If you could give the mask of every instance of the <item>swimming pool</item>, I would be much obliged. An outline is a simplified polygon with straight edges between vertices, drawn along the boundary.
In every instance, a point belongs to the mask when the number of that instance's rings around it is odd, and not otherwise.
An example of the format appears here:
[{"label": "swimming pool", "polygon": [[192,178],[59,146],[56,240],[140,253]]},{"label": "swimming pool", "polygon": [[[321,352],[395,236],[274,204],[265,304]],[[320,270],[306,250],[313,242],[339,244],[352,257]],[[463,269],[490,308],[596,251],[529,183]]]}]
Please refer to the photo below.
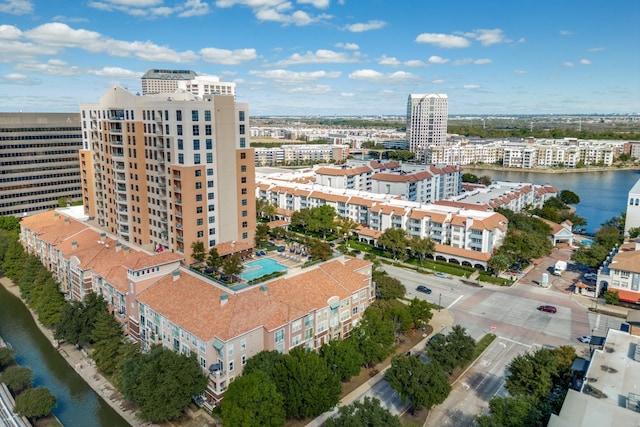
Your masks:
[{"label": "swimming pool", "polygon": [[250,281],[263,276],[270,274],[274,272],[286,271],[288,267],[286,267],[274,260],[269,258],[256,259],[257,260],[246,263],[244,269],[239,275],[243,280]]}]

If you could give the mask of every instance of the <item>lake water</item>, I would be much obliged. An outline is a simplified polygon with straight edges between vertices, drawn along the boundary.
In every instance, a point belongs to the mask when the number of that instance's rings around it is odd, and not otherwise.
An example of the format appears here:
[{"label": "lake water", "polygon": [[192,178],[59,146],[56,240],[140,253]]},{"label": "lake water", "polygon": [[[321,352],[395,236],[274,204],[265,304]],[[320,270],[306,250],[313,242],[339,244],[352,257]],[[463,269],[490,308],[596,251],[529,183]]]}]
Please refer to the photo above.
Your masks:
[{"label": "lake water", "polygon": [[569,173],[540,173],[532,172],[474,169],[464,171],[479,176],[490,176],[493,180],[531,183],[540,184],[550,184],[561,190],[571,190],[580,197],[580,202],[576,207],[576,213],[586,219],[587,223],[586,229],[589,234],[593,234],[603,223],[615,216],[619,216],[621,212],[625,212],[626,208],[628,193],[633,186],[640,178],[640,171],[630,170],[619,170]]},{"label": "lake water", "polygon": [[99,426],[112,427],[129,426],[129,424],[96,394],[72,368],[67,362],[53,347],[50,342],[42,333],[35,323],[29,311],[20,300],[0,285],[0,335],[15,351],[16,362],[20,365],[32,369],[34,374],[34,386],[45,386],[57,397],[57,405],[52,411],[65,427]]}]

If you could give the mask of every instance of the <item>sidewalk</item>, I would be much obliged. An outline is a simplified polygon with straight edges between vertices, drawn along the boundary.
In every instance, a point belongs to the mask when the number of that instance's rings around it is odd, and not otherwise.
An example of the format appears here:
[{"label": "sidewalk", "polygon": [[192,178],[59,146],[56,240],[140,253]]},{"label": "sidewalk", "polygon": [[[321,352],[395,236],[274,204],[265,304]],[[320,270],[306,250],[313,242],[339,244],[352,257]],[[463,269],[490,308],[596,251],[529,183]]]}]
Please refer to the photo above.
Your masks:
[{"label": "sidewalk", "polygon": [[[378,373],[353,391],[341,399],[337,406],[333,410],[323,413],[305,426],[310,427],[320,427],[329,418],[338,413],[339,406],[346,406],[359,399],[378,382],[383,379],[387,369],[391,366],[389,365],[380,370]],[[444,309],[440,311],[435,311],[429,324],[433,329],[432,333],[424,338],[416,345],[411,350],[413,354],[413,351],[423,350],[429,338],[434,335],[441,332],[444,328],[453,325],[453,318],[448,310]]]}]

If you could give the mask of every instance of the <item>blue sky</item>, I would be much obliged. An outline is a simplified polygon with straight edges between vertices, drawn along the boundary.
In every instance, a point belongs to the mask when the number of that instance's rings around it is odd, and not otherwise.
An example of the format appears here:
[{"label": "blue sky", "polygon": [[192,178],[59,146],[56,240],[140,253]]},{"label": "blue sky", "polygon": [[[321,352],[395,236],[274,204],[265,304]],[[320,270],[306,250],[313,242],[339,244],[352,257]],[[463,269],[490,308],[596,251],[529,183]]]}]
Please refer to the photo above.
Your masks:
[{"label": "blue sky", "polygon": [[140,76],[150,68],[190,69],[237,83],[237,100],[249,103],[251,115],[404,115],[409,93],[447,93],[450,115],[461,114],[640,113],[640,0],[513,0],[507,1],[353,0],[0,0],[0,111],[78,111],[80,103],[93,103],[115,83],[135,92],[140,91]]}]

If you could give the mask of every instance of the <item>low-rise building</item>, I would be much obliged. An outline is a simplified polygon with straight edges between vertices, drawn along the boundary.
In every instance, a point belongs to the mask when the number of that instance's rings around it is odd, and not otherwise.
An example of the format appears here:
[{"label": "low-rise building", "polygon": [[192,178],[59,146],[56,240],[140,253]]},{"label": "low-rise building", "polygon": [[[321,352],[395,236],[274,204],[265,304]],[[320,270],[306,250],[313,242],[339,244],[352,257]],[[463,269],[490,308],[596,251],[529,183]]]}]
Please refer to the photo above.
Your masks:
[{"label": "low-rise building", "polygon": [[609,255],[603,265],[599,268],[597,276],[596,294],[599,295],[607,290],[617,291],[619,296],[620,300],[629,303],[640,304],[640,238],[615,247]]},{"label": "low-rise building", "polygon": [[155,343],[190,356],[194,354],[209,378],[208,387],[201,397],[204,405],[210,409],[219,404],[229,383],[241,374],[247,359],[264,350],[274,350],[286,353],[297,345],[316,350],[331,340],[347,337],[376,297],[371,279],[372,263],[363,260],[344,256],[303,270],[298,268],[279,278],[262,284],[237,290],[219,284],[181,266],[182,256],[168,251],[148,252],[60,211],[51,211],[23,218],[20,239],[26,250],[39,258],[61,284],[61,290],[68,299],[79,300],[91,291],[103,296],[127,335],[146,349]]}]

